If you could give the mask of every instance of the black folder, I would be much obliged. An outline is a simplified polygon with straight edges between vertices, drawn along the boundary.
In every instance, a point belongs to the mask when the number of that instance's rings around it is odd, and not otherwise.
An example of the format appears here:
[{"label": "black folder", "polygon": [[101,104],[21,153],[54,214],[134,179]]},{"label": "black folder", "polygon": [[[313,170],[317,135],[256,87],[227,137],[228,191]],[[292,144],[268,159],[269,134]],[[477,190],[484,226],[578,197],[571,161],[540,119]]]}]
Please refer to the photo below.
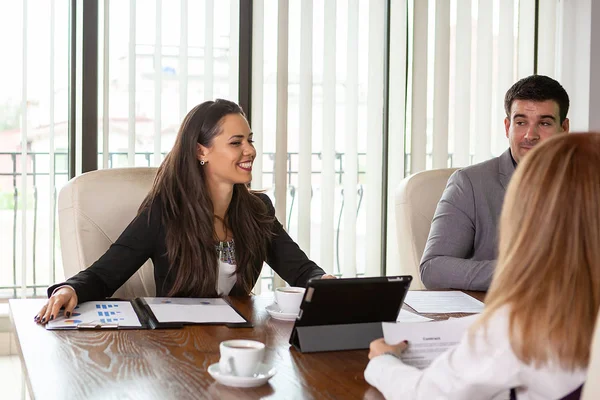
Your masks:
[{"label": "black folder", "polygon": [[[252,327],[252,323],[245,318],[230,302],[223,298],[160,298],[149,297],[130,300],[112,298],[101,301],[92,301],[78,305],[70,318],[65,318],[63,314],[64,310],[61,310],[57,318],[46,325],[46,329],[164,329],[181,328],[185,325],[191,324],[224,325],[231,328],[244,327]],[[193,318],[199,316],[192,311],[193,306],[208,307],[216,306],[225,307],[229,311],[234,312],[239,322],[222,322],[207,315],[214,315],[215,310],[206,315],[203,310],[198,314],[207,318],[200,318],[201,322]],[[168,313],[169,322],[161,321],[154,313],[151,305],[158,305],[169,308],[163,310],[163,314]],[[185,311],[190,310],[189,320],[184,316],[180,319],[174,317],[173,311],[169,307],[179,307]],[[128,313],[126,305],[130,305],[138,321],[133,320],[133,314],[128,318],[117,318]],[[128,325],[127,321],[133,323]]]},{"label": "black folder", "polygon": [[311,280],[308,285],[290,337],[290,343],[300,352],[310,352],[364,349],[369,348],[370,341],[383,337],[382,322],[395,322],[412,280],[412,276],[392,276],[388,277],[333,279],[323,279]]}]

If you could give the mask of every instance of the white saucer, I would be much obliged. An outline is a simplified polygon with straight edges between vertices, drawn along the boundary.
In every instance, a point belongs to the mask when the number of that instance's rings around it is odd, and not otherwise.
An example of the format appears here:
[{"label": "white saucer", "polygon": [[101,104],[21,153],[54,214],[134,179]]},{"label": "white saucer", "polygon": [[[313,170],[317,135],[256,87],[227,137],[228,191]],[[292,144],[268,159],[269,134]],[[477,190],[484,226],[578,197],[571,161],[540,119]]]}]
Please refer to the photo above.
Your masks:
[{"label": "white saucer", "polygon": [[220,372],[219,363],[214,363],[207,368],[209,373],[218,383],[228,386],[246,388],[255,387],[263,385],[276,374],[276,369],[269,366],[263,363],[259,364],[258,372],[252,377],[241,377],[230,375],[221,374]]},{"label": "white saucer", "polygon": [[272,304],[266,307],[266,310],[272,318],[279,320],[286,321],[295,321],[297,317],[297,313],[285,313],[281,311],[280,312],[279,306],[275,303]]}]

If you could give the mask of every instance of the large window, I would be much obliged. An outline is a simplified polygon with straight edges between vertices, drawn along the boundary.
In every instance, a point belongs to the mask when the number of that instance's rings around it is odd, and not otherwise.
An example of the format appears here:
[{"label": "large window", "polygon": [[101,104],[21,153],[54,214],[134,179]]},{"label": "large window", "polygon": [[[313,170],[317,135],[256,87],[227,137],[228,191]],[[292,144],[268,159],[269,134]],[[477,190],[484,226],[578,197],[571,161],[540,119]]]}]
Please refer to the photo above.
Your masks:
[{"label": "large window", "polygon": [[69,0],[26,0],[17,2],[9,1],[0,2],[0,35],[2,39],[0,73],[0,297],[28,296],[45,293],[45,289],[62,271],[56,221],[56,193],[68,179],[68,100]]},{"label": "large window", "polygon": [[[558,1],[512,0],[150,0],[107,1],[23,0],[19,2],[0,2],[0,34],[3,38],[0,79],[0,296],[41,295],[48,284],[63,278],[56,214],[56,195],[72,175],[98,168],[157,166],[171,148],[184,115],[195,105],[209,99],[224,98],[240,102],[246,109],[258,143],[252,188],[267,190],[274,201],[278,218],[304,251],[328,272],[347,277],[399,272],[394,213],[394,189],[405,176],[425,169],[468,165],[497,155],[507,147],[503,131],[502,95],[515,80],[538,71],[554,75],[555,32],[562,24],[557,15]],[[272,272],[267,269],[257,290],[270,288]]]},{"label": "large window", "polygon": [[100,48],[99,91],[100,118],[98,139],[99,167],[158,166],[166,152],[171,149],[181,121],[190,108],[204,101],[219,98],[238,101],[238,50],[239,0],[171,1],[154,0],[134,1],[106,1],[101,4],[100,16],[102,29],[99,35]]}]

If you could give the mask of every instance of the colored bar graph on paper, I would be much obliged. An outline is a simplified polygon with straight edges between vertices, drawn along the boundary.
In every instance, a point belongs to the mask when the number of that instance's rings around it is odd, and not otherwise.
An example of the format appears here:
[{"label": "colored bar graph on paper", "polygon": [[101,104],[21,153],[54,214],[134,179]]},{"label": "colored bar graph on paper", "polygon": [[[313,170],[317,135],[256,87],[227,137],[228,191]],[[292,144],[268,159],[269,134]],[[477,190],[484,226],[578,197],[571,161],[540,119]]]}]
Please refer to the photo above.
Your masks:
[{"label": "colored bar graph on paper", "polygon": [[142,325],[130,302],[113,300],[115,301],[100,301],[87,303],[83,303],[77,306],[77,313],[72,313],[72,317],[77,316],[77,319],[65,319],[65,316],[61,314],[57,321],[52,321],[55,325],[50,329],[58,329],[67,328],[72,329],[76,322],[84,322],[92,327],[96,324],[109,325],[115,325],[127,327],[141,327]]},{"label": "colored bar graph on paper", "polygon": [[119,321],[123,321],[126,319],[124,318],[104,318],[100,319],[100,322],[104,324],[105,323],[118,323]]}]

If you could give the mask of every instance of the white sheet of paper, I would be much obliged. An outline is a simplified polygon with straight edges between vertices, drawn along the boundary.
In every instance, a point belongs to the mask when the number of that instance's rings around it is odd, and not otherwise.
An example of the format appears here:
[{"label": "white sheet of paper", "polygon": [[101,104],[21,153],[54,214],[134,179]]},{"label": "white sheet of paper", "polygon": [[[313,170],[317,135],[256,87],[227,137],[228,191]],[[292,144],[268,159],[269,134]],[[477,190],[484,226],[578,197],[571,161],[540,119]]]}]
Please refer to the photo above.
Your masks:
[{"label": "white sheet of paper", "polygon": [[419,322],[432,321],[432,319],[427,317],[421,316],[404,309],[401,309],[401,310],[397,318],[397,322],[410,323],[415,322]]},{"label": "white sheet of paper", "polygon": [[460,291],[409,291],[406,296],[404,303],[410,306],[418,313],[479,313],[483,311],[484,307],[484,303]]},{"label": "white sheet of paper", "polygon": [[396,344],[404,340],[408,340],[409,344],[408,348],[402,353],[401,359],[405,364],[413,366],[420,369],[426,368],[435,358],[450,348],[458,344],[468,328],[479,316],[475,315],[462,318],[458,318],[441,321],[437,321],[413,323],[382,323],[385,341],[390,344]]},{"label": "white sheet of paper", "polygon": [[237,313],[227,302],[219,298],[158,298],[144,298],[158,321],[162,323],[167,322],[209,323],[242,323],[246,322],[244,318]]},{"label": "white sheet of paper", "polygon": [[94,323],[94,324],[117,325],[120,327],[140,327],[142,326],[130,302],[126,301],[90,301],[78,305],[73,311],[70,318],[66,318],[61,310],[57,318],[51,321],[46,325],[46,329],[76,329],[78,324],[82,323],[89,324]]}]

